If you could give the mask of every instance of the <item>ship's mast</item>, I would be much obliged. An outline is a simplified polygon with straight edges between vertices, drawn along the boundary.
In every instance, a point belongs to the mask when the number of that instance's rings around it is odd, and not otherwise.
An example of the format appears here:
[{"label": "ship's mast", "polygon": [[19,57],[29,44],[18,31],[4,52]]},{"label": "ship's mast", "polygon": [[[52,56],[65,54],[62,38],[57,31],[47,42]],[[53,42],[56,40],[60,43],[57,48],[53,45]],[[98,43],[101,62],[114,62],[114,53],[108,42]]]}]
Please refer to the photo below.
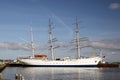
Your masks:
[{"label": "ship's mast", "polygon": [[95,55],[95,52],[93,47],[92,49],[92,57],[96,56]]},{"label": "ship's mast", "polygon": [[31,41],[31,45],[33,57],[34,59],[34,53],[35,51],[34,44],[33,40],[34,42],[33,37],[32,26],[32,22],[30,25],[30,33]]},{"label": "ship's mast", "polygon": [[75,30],[76,36],[76,40],[77,52],[77,58],[80,58],[80,46],[79,35],[79,31],[78,24],[78,20],[76,16],[76,32]]},{"label": "ship's mast", "polygon": [[100,56],[101,57],[103,57],[102,52],[101,48],[100,50],[99,48]]},{"label": "ship's mast", "polygon": [[49,19],[49,36],[50,48],[52,60],[54,60],[54,56],[53,49],[53,41],[52,32],[52,28],[50,18]]}]

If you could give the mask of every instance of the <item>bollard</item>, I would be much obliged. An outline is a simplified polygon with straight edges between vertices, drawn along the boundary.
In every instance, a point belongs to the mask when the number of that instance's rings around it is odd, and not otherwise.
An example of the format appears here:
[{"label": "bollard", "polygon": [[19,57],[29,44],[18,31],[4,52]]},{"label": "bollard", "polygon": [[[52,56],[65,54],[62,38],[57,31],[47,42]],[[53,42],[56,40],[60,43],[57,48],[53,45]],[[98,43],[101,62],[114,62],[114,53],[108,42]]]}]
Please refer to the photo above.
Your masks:
[{"label": "bollard", "polygon": [[22,79],[20,80],[25,80],[23,76],[22,75]]},{"label": "bollard", "polygon": [[2,80],[3,79],[2,74],[1,72],[0,74],[0,80]]},{"label": "bollard", "polygon": [[25,80],[24,77],[20,74],[15,74],[15,80]]},{"label": "bollard", "polygon": [[19,79],[17,80],[21,80],[21,74],[19,74]]},{"label": "bollard", "polygon": [[18,74],[16,72],[15,76],[15,80],[18,80]]}]

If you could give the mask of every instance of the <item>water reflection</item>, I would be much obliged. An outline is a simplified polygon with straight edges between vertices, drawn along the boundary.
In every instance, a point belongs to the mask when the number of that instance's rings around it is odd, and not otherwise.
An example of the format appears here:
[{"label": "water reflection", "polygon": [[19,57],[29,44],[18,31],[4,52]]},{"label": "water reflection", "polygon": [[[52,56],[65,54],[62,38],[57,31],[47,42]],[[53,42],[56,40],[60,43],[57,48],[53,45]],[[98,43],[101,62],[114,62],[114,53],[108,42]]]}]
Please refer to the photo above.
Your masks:
[{"label": "water reflection", "polygon": [[[120,78],[120,71],[119,67],[118,69],[111,69],[107,68],[109,69],[93,68],[66,68],[62,67],[58,68],[60,67],[53,68],[55,67],[46,68],[48,67],[43,68],[45,67],[7,67],[2,73],[4,78],[6,79],[13,80],[14,80],[15,76],[16,73],[21,74],[24,76],[25,80],[119,80]],[[114,78],[109,77],[111,76]]]},{"label": "water reflection", "polygon": [[21,74],[24,76],[25,80],[120,80],[120,68],[68,68],[60,67],[62,68],[56,67],[57,68],[51,67],[50,68],[44,67],[46,68],[42,67],[8,67],[2,72],[3,78],[10,80],[15,80],[15,75],[16,73]]}]

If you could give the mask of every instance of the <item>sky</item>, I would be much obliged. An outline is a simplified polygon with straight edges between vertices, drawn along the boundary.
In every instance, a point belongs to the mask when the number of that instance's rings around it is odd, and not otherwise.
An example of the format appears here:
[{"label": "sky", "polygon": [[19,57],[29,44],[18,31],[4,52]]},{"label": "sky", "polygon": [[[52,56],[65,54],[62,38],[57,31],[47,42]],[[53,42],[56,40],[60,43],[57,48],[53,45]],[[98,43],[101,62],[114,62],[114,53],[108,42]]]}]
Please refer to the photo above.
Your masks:
[{"label": "sky", "polygon": [[120,63],[120,57],[119,59],[120,53],[120,22],[120,0],[0,0],[0,59],[15,59],[19,56],[33,55],[32,54],[31,48],[30,29],[30,25],[32,25],[33,30],[34,44],[36,49],[35,52],[37,54],[47,54],[50,58],[49,44],[48,42],[49,38],[49,26],[48,21],[50,17],[50,19],[52,24],[53,32],[53,37],[57,39],[57,42],[54,43],[54,46],[58,46],[60,47],[54,50],[54,55],[57,57],[63,57],[67,56],[71,57],[75,57],[76,53],[74,49],[75,45],[70,42],[74,39],[75,39],[75,24],[76,16],[77,16],[79,24],[79,37],[82,38],[87,38],[87,41],[81,41],[80,44],[82,48],[81,49],[81,56],[90,56],[92,51],[92,48],[94,48],[96,55],[99,55],[99,50],[101,49],[103,53],[106,57],[105,60],[114,62],[119,61]]}]

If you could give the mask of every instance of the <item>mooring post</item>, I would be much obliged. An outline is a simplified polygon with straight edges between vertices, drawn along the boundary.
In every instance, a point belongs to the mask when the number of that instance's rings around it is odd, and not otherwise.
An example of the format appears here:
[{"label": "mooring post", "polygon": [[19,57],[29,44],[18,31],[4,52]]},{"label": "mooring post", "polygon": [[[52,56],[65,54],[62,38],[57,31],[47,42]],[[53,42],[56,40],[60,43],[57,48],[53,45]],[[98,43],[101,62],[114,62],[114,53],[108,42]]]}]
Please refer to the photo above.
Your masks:
[{"label": "mooring post", "polygon": [[21,74],[17,74],[16,72],[15,76],[15,80],[25,80],[23,76]]},{"label": "mooring post", "polygon": [[3,79],[2,74],[1,72],[0,74],[0,80],[2,80]]}]

